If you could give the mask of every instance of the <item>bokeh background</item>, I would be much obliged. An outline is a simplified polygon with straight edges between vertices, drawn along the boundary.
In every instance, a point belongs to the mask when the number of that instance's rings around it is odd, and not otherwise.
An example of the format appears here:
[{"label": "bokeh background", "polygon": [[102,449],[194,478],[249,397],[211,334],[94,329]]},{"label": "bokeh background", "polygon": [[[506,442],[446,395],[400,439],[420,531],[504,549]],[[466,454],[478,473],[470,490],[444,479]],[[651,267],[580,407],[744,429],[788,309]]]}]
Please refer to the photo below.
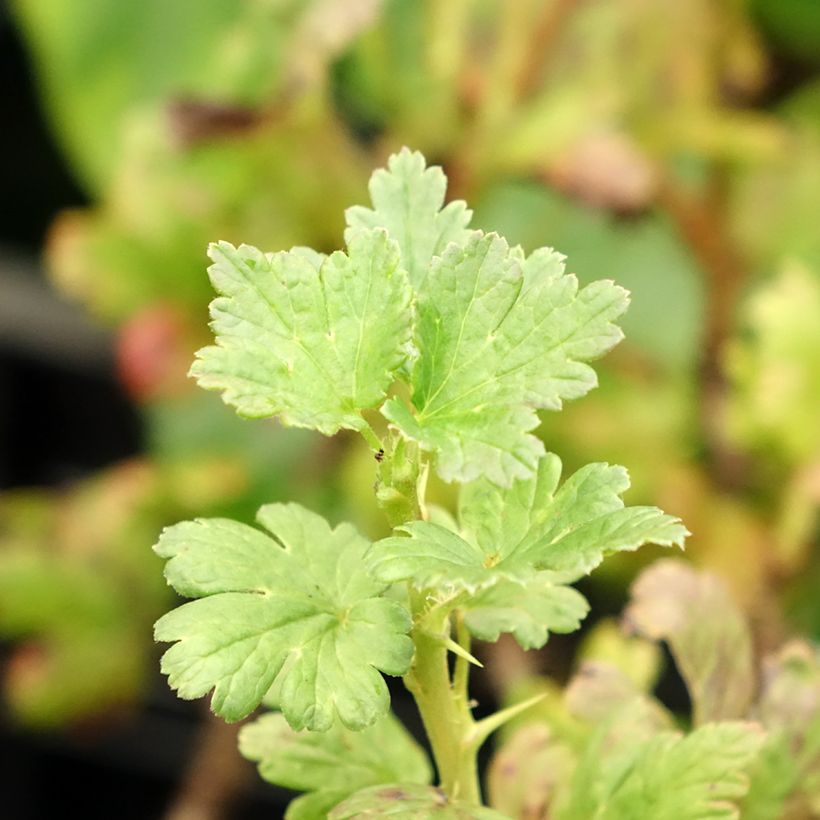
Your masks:
[{"label": "bokeh background", "polygon": [[[150,548],[162,526],[188,516],[224,514],[247,519],[262,501],[294,499],[376,536],[385,530],[372,499],[373,455],[357,443],[241,420],[185,377],[194,350],[208,340],[205,246],[218,238],[274,250],[301,244],[328,251],[340,246],[345,206],[365,201],[368,174],[404,144],[446,168],[452,197],[468,199],[476,227],[498,230],[526,249],[554,245],[581,279],[613,278],[633,292],[624,343],[598,366],[601,388],[558,414],[544,414],[540,435],[571,469],[593,460],[623,463],[633,476],[630,503],[654,503],[682,517],[691,531],[688,560],[719,573],[751,620],[760,652],[793,636],[820,637],[818,510],[820,503],[820,2],[807,0],[14,0],[0,8],[0,208],[0,638],[2,815],[22,820],[57,817],[69,806],[84,818],[280,817],[288,796],[262,783],[236,753],[234,731],[209,720],[203,704],[178,703],[161,680],[150,625],[174,603]],[[572,667],[576,639],[554,640],[534,658],[504,655],[504,675],[486,675],[475,684],[486,703],[501,698],[517,674],[534,670],[564,680]],[[613,560],[584,583],[596,618],[621,612],[630,580],[658,551]],[[682,691],[672,670],[660,683],[674,706]],[[436,485],[437,501],[452,504],[452,489]],[[398,710],[414,720],[397,687]]]}]

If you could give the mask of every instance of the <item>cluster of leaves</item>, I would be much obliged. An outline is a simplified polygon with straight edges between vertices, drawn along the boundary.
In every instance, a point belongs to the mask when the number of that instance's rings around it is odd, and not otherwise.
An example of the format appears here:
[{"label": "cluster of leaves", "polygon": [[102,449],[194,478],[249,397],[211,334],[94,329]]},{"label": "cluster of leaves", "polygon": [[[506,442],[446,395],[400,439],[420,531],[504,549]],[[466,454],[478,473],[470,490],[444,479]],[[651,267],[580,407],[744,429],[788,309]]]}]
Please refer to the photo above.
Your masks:
[{"label": "cluster of leaves", "polygon": [[[550,684],[531,681],[520,684],[525,691],[544,688],[546,698],[510,732],[491,765],[488,783],[492,805],[514,818],[670,818],[800,818],[816,816],[820,806],[820,655],[807,644],[793,641],[756,664],[748,623],[718,578],[672,558],[652,564],[635,582],[623,626],[634,635],[627,637],[616,626],[603,624],[588,640],[584,661],[563,693]],[[676,718],[651,694],[661,659],[654,643],[665,640],[688,689],[693,709],[690,728],[682,733]]]},{"label": "cluster of leaves", "polygon": [[[630,463],[634,500],[670,505],[696,532],[689,549],[731,578],[737,593],[764,598],[769,567],[794,575],[790,587],[802,586],[804,621],[820,632],[812,603],[817,573],[795,571],[810,564],[818,504],[813,346],[781,337],[795,311],[811,320],[808,304],[820,270],[816,225],[820,152],[817,85],[808,77],[781,102],[765,93],[771,51],[817,55],[816,24],[803,0],[764,0],[715,8],[711,0],[692,0],[671,11],[649,0],[565,4],[382,0],[291,0],[242,4],[213,0],[168,4],[149,0],[133,8],[101,0],[13,0],[12,12],[26,38],[56,136],[94,205],[61,217],[47,248],[57,286],[108,321],[120,324],[138,352],[123,363],[123,373],[142,372],[136,392],[159,423],[184,432],[201,424],[202,405],[183,396],[181,362],[202,342],[200,314],[211,293],[201,271],[201,249],[214,235],[273,249],[300,243],[323,249],[338,247],[344,205],[361,197],[366,172],[393,147],[413,143],[452,168],[475,208],[473,224],[498,230],[527,250],[549,242],[568,254],[582,284],[604,271],[632,290],[633,304],[624,321],[629,345],[601,371],[602,389],[570,414],[550,414],[538,435],[560,442],[569,470],[599,458]],[[720,495],[698,455],[712,436],[698,429],[699,388],[696,382],[709,297],[709,246],[704,256],[690,232],[699,222],[727,248],[735,241],[751,275],[768,278],[794,256],[805,285],[782,287],[777,320],[750,318],[758,343],[739,343],[728,358],[733,384],[729,439],[755,455],[757,469],[743,474],[755,493]],[[369,459],[353,450],[343,458],[351,493],[316,490],[310,503],[323,512],[368,521]],[[248,489],[236,505],[244,511],[261,503],[259,449],[248,448],[230,472]],[[172,303],[177,336],[154,322],[156,302]],[[192,14],[198,24],[182,44],[174,34]],[[229,425],[212,404],[213,440]],[[597,582],[622,583],[616,561]],[[452,496],[434,484],[430,494],[449,504]],[[439,447],[440,429],[418,432]],[[152,376],[155,368],[179,375],[163,381]],[[717,215],[706,208],[717,198],[724,207]],[[163,453],[152,444],[149,458],[162,461]],[[774,452],[787,466],[771,470]],[[173,517],[189,514],[183,505],[168,513]]]},{"label": "cluster of leaves", "polygon": [[[541,647],[550,633],[576,630],[588,607],[568,584],[591,571],[607,555],[647,544],[681,545],[687,532],[679,521],[652,507],[624,507],[621,495],[629,486],[624,468],[592,463],[560,483],[561,463],[531,434],[540,408],[560,409],[563,400],[581,396],[597,383],[588,361],[608,351],[622,336],[613,322],[627,306],[626,292],[607,280],[580,289],[558,253],[544,248],[528,256],[496,235],[467,230],[469,212],[461,201],[444,206],[446,179],[439,168],[427,168],[422,155],[404,150],[371,178],[372,209],[350,208],[345,250],[326,256],[304,248],[274,254],[221,242],[211,247],[210,278],[219,295],[210,306],[216,344],[199,351],[191,373],[246,417],[278,416],[283,423],[332,434],[343,428],[359,431],[381,459],[379,497],[399,534],[372,543],[347,523],[333,528],[320,516],[297,504],[269,504],[258,510],[257,521],[267,532],[227,519],[198,519],[165,529],[155,550],[167,560],[166,579],[180,594],[195,599],[159,619],[155,637],[173,644],[161,661],[170,683],[186,699],[213,692],[212,709],[230,721],[245,717],[266,700],[282,712],[245,731],[245,749],[273,779],[317,792],[297,802],[291,816],[318,817],[330,805],[368,785],[381,788],[354,795],[329,816],[358,816],[362,808],[417,801],[421,813],[438,804],[453,816],[482,816],[435,791],[390,783],[403,761],[373,762],[369,738],[350,740],[350,731],[375,731],[410,754],[397,726],[388,720],[389,694],[381,674],[404,675],[424,675],[418,642],[433,622],[441,630],[431,638],[470,659],[466,646],[452,642],[448,615],[455,614],[473,636],[490,641],[510,632],[524,648]],[[348,746],[364,755],[346,762],[357,771],[323,783],[316,772],[277,763],[273,752],[286,736],[296,755],[333,755]],[[463,483],[458,520],[425,508],[423,485],[431,465],[443,479]],[[377,408],[389,426],[385,446],[372,426]],[[455,698],[448,685],[427,697]],[[424,766],[414,766],[421,785],[429,778]],[[304,729],[324,735],[294,735]]]}]

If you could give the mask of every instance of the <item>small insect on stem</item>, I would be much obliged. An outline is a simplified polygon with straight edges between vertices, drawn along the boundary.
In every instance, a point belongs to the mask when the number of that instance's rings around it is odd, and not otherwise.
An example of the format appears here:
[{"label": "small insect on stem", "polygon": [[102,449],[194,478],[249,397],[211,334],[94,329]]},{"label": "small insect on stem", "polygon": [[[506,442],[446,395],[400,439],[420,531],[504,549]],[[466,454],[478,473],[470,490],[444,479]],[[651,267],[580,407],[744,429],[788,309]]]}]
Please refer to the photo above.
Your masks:
[{"label": "small insect on stem", "polygon": [[376,461],[381,463],[382,462],[384,458],[385,452],[383,448],[380,448],[374,455],[374,457]]}]

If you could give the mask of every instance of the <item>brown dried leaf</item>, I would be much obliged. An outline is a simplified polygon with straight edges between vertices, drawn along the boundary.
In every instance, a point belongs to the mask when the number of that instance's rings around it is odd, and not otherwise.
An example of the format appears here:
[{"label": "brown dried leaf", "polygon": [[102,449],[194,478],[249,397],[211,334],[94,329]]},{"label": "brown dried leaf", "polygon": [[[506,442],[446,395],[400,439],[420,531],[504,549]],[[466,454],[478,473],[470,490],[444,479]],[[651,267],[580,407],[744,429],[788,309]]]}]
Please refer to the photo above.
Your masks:
[{"label": "brown dried leaf", "polygon": [[631,600],[624,617],[628,627],[654,640],[667,642],[692,699],[694,725],[743,717],[747,714],[755,689],[752,645],[747,623],[720,580],[714,575],[699,571],[680,560],[669,559],[656,562],[639,576],[631,590]]}]

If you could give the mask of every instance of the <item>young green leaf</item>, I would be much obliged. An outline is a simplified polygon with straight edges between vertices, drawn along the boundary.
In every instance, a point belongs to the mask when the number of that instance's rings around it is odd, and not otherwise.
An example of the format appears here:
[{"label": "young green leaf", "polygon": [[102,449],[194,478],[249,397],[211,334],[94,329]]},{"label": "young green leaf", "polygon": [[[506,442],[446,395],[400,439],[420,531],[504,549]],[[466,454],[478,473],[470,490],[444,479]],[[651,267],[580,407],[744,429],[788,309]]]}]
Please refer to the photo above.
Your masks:
[{"label": "young green leaf", "polygon": [[769,460],[777,456],[794,466],[810,464],[820,456],[820,426],[817,422],[817,409],[820,404],[820,280],[818,271],[791,260],[777,276],[756,289],[743,307],[744,329],[727,347],[726,363],[728,374],[733,383],[726,419],[728,431],[745,448],[754,447],[765,453]]},{"label": "young green leaf", "polygon": [[506,816],[492,810],[450,798],[441,790],[430,786],[409,785],[403,783],[395,785],[383,785],[366,789],[357,793],[331,811],[327,820],[360,820],[364,818],[395,817],[404,820],[427,820],[432,817],[441,820],[510,820]]},{"label": "young green leaf", "polygon": [[604,664],[619,671],[640,691],[647,693],[652,691],[657,683],[663,665],[663,655],[660,647],[654,642],[634,634],[627,634],[619,620],[613,617],[599,619],[586,633],[577,652],[577,660],[582,664],[593,663],[597,665]]},{"label": "young green leaf", "polygon": [[[625,736],[620,747],[612,748],[611,744],[592,742],[575,772],[570,799],[557,815],[558,820],[634,820],[637,816],[656,820],[732,820],[740,817],[737,804],[749,788],[748,770],[759,752],[764,736],[756,724],[730,722],[708,724],[685,736],[665,731],[641,742]],[[600,738],[605,739],[608,727],[604,727]]]},{"label": "young green leaf", "polygon": [[698,725],[711,721],[739,718],[746,715],[754,692],[755,680],[751,635],[745,619],[718,578],[705,572],[699,572],[682,561],[667,559],[653,564],[638,577],[631,590],[631,600],[624,617],[627,624],[646,637],[667,641],[680,671],[687,684],[693,704],[694,722]]},{"label": "young green leaf", "polygon": [[650,507],[625,508],[619,495],[629,486],[625,470],[598,463],[582,468],[557,489],[561,468],[560,460],[552,454],[540,459],[534,476],[505,489],[483,479],[465,489],[460,509],[461,535],[431,522],[413,521],[396,529],[410,537],[393,536],[375,543],[367,557],[375,575],[385,582],[410,581],[416,588],[438,588],[452,592],[467,591],[472,597],[463,604],[468,624],[479,637],[496,637],[500,631],[511,631],[526,648],[543,645],[548,630],[563,631],[574,628],[587,611],[582,596],[558,582],[576,579],[597,566],[607,553],[635,549],[647,542],[681,546],[687,533],[679,520]]},{"label": "young green leaf", "polygon": [[596,374],[585,362],[603,355],[623,337],[619,328],[612,323],[628,306],[627,292],[610,282],[601,280],[579,291],[576,277],[564,274],[563,257],[549,249],[541,249],[525,260],[519,249],[510,249],[502,237],[474,232],[464,247],[452,245],[432,261],[424,290],[418,294],[415,346],[420,350],[411,372],[413,413],[396,396],[385,403],[382,413],[409,437],[437,455],[437,470],[445,480],[467,482],[482,476],[504,486],[533,474],[544,445],[528,432],[538,425],[536,408],[560,409],[563,400],[580,397],[596,385]]},{"label": "young green leaf", "polygon": [[427,169],[423,155],[405,149],[388,159],[388,170],[380,169],[373,173],[369,185],[373,210],[357,205],[346,210],[348,228],[347,237],[358,228],[384,227],[400,246],[403,267],[408,271],[412,285],[419,290],[423,286],[431,259],[441,254],[450,242],[463,244],[469,235],[467,228],[472,214],[463,201],[455,201],[444,207],[447,180],[440,167],[434,166]]},{"label": "young green leaf", "polygon": [[326,258],[304,248],[267,255],[246,244],[236,248],[224,241],[211,246],[209,253],[214,263],[209,270],[212,283],[221,296],[210,305],[217,344],[200,350],[191,371],[203,388],[223,391],[223,399],[246,417],[280,416],[284,424],[312,428],[330,436],[341,428],[360,429],[365,425],[359,411],[378,406],[406,358],[411,329],[411,289],[399,262],[399,249],[382,229],[349,232],[347,253],[337,252]]},{"label": "young green leaf", "polygon": [[328,730],[337,716],[346,727],[359,730],[374,723],[389,708],[389,693],[378,670],[394,676],[406,673],[413,653],[409,614],[399,602],[381,597],[384,586],[367,574],[362,562],[369,543],[348,523],[332,529],[323,518],[295,504],[262,506],[256,518],[275,538],[252,527],[222,518],[184,522],[164,530],[155,550],[169,560],[165,570],[168,581],[182,595],[199,598],[165,615],[156,625],[156,640],[176,643],[163,655],[162,668],[182,698],[198,698],[213,688],[212,709],[228,720],[239,720],[255,709],[275,682],[282,712],[293,729]]},{"label": "young green leaf", "polygon": [[398,780],[408,783],[427,785],[433,776],[426,755],[397,719],[390,713],[362,732],[353,732],[336,723],[326,732],[294,732],[281,714],[267,714],[240,730],[240,751],[247,758],[258,763],[261,776],[273,784],[308,793],[292,802],[287,810],[287,820],[324,820],[332,808],[361,789]]},{"label": "young green leaf", "polygon": [[630,715],[630,729],[634,736],[638,727],[649,735],[661,730],[674,728],[674,720],[659,701],[639,688],[623,671],[609,663],[601,661],[585,661],[572,679],[565,692],[565,703],[570,714],[590,724],[598,725],[628,711]]}]

